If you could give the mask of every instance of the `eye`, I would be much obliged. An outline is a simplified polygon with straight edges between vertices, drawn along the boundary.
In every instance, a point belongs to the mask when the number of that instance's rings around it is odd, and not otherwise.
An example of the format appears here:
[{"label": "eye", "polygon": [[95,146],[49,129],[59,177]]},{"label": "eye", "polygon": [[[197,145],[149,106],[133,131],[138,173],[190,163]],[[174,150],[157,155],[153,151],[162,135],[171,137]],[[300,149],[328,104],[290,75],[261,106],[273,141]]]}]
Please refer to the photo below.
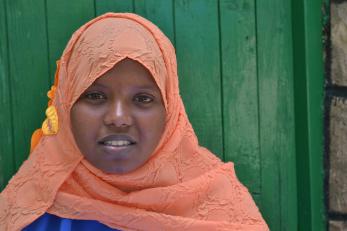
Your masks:
[{"label": "eye", "polygon": [[137,95],[134,97],[134,101],[137,103],[144,104],[148,104],[152,102],[153,102],[154,98],[155,97],[145,94],[139,94],[141,95]]},{"label": "eye", "polygon": [[106,95],[104,93],[100,92],[88,92],[83,95],[83,98],[87,99],[88,101],[95,102],[95,103],[98,102],[105,100],[106,100]]}]

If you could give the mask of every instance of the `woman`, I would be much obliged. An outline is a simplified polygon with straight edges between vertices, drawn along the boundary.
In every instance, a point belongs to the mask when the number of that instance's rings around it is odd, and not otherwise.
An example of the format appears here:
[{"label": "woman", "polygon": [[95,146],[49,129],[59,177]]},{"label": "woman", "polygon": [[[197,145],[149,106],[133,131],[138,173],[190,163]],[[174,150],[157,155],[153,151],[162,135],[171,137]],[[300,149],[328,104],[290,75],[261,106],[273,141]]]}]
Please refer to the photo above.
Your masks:
[{"label": "woman", "polygon": [[232,163],[223,163],[208,150],[198,145],[197,139],[187,117],[179,92],[174,48],[169,41],[155,25],[137,15],[108,13],[92,20],[75,32],[63,53],[57,71],[55,84],[48,95],[51,99],[42,128],[33,135],[33,148],[30,156],[0,195],[0,230],[185,230],[269,230],[246,188],[237,180]]}]

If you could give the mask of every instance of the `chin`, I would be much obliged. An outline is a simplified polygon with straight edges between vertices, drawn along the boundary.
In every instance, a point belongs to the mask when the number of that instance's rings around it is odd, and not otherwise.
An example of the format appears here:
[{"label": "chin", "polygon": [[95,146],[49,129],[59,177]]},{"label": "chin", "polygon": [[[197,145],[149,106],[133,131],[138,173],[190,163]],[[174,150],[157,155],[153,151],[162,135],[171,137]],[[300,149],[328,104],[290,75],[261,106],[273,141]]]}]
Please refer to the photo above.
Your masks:
[{"label": "chin", "polygon": [[130,172],[135,170],[137,168],[131,168],[123,166],[114,166],[114,165],[107,168],[98,168],[100,169],[104,172],[108,174],[120,174],[120,175],[129,173]]}]

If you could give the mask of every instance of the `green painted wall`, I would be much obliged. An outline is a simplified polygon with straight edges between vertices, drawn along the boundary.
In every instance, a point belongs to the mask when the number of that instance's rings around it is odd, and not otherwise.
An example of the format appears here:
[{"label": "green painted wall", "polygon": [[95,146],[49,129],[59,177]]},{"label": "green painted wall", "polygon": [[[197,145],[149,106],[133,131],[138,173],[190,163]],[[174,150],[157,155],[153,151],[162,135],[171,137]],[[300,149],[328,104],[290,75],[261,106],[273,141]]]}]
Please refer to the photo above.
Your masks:
[{"label": "green painted wall", "polygon": [[[322,135],[316,130],[313,137],[310,128],[319,129],[321,97],[322,81],[306,71],[313,69],[317,72],[315,76],[321,76],[323,71],[312,67],[322,65],[319,60],[320,24],[320,1],[299,0],[294,3],[290,0],[96,0],[0,0],[0,189],[2,189],[28,155],[30,138],[33,131],[41,126],[47,101],[46,93],[54,77],[55,65],[73,31],[87,21],[105,12],[136,12],[152,21],[162,29],[176,47],[181,93],[190,119],[202,145],[206,146],[225,161],[234,161],[239,178],[250,190],[271,230],[324,230],[322,187],[323,177],[320,173],[323,163],[319,162],[322,156]],[[313,24],[314,34],[305,34]],[[307,87],[301,88],[300,81],[311,84]],[[309,55],[312,49],[318,49],[311,59]],[[316,100],[311,104],[307,104],[314,96]],[[314,110],[318,117],[307,112]],[[314,177],[306,174],[319,173]]]}]

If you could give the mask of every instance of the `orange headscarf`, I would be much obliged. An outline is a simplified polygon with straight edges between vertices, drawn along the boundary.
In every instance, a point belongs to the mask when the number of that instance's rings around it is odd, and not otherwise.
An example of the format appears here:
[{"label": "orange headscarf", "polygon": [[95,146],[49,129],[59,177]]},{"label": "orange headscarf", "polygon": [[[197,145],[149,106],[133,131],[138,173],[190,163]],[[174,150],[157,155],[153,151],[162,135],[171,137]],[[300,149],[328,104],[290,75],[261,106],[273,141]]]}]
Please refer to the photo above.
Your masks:
[{"label": "orange headscarf", "polygon": [[[142,17],[127,13],[121,14],[109,13],[98,17],[84,25],[74,33],[62,55],[58,76],[59,82],[51,95],[51,112],[47,113],[46,129],[52,130],[53,122],[58,119],[60,127],[55,127],[50,134],[40,133],[40,137],[30,156],[0,195],[0,229],[14,231],[24,228],[46,212],[65,218],[88,220],[96,220],[112,228],[126,230],[217,230],[264,231],[268,229],[248,191],[237,179],[232,163],[223,163],[208,150],[198,145],[197,138],[188,119],[179,93],[175,52],[171,43],[157,27]],[[166,126],[160,142],[151,157],[144,165],[132,172],[124,175],[106,174],[89,164],[83,157],[75,143],[70,127],[70,109],[81,93],[99,77],[124,58],[136,60],[146,67],[153,76],[161,92],[166,110]],[[51,114],[56,117],[50,119]]]}]

